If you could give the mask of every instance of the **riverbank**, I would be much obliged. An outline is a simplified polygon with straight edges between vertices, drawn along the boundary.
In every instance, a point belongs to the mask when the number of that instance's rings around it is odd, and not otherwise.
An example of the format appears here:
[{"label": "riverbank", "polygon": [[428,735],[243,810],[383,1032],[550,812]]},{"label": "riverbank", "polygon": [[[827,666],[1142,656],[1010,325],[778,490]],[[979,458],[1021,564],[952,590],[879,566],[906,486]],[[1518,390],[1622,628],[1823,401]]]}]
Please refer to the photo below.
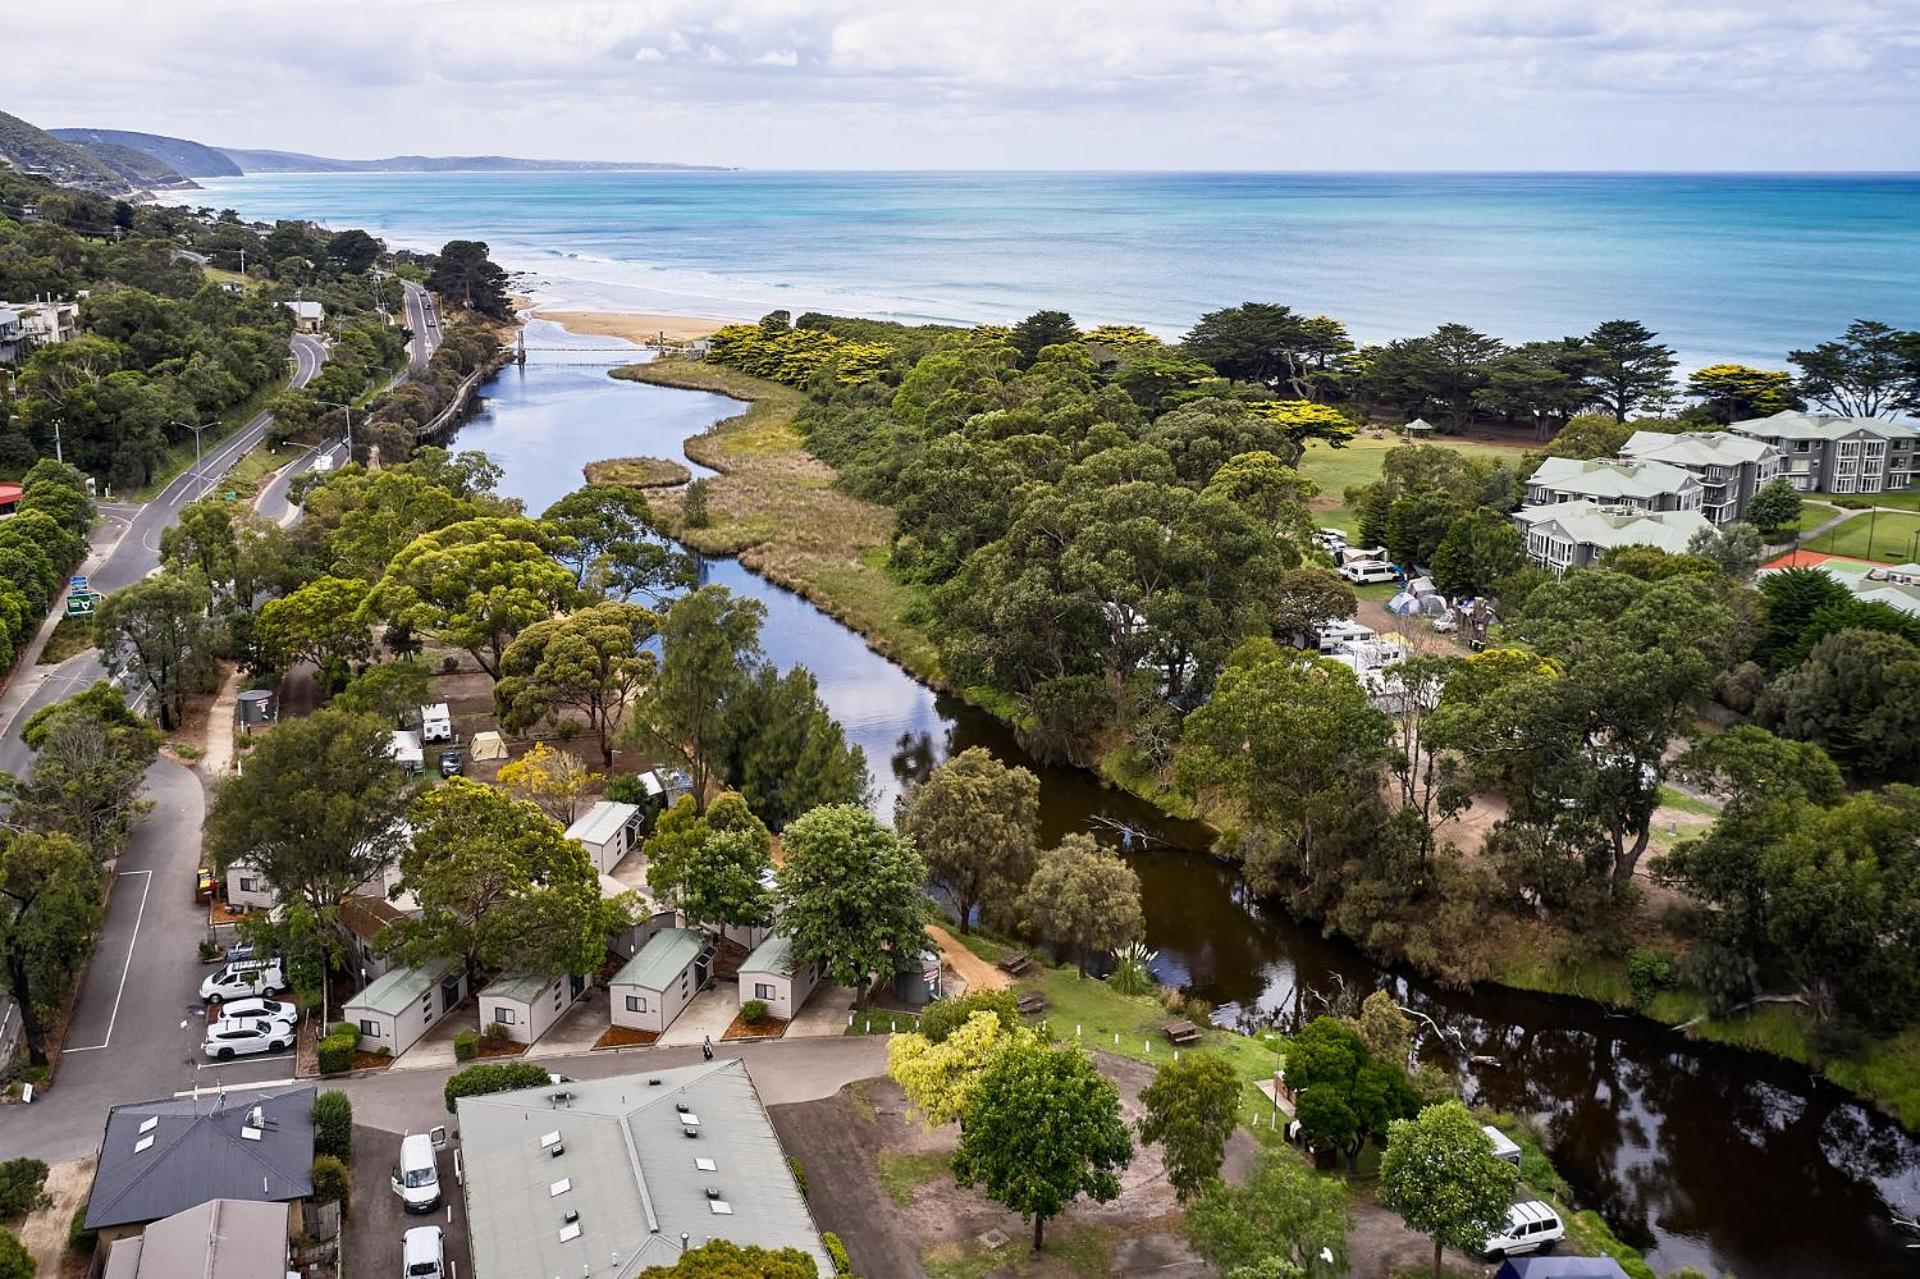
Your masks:
[{"label": "riverbank", "polygon": [[637,313],[535,310],[533,315],[556,323],[571,333],[588,336],[615,337],[641,345],[649,345],[663,340],[670,343],[694,341],[708,336],[731,321],[714,318],[657,313]]},{"label": "riverbank", "polygon": [[[719,473],[707,482],[708,523],[686,528],[677,495],[663,495],[656,504],[672,535],[702,554],[737,557],[745,567],[807,599],[861,636],[867,645],[933,688],[960,693],[998,719],[1012,723],[1016,708],[948,685],[925,627],[926,593],[895,581],[884,567],[892,512],[833,488],[834,471],[809,453],[792,420],[806,399],[800,391],[703,362],[671,358],[613,370],[618,379],[724,394],[748,406],[686,442],[687,457]],[[1688,1025],[1692,1036],[1793,1061],[1888,1112],[1909,1129],[1920,1130],[1920,1028],[1868,1043],[1845,1057],[1822,1062],[1814,1047],[1812,1021],[1801,1008],[1771,1004],[1724,1019],[1705,1019],[1705,997],[1687,988],[1664,989],[1642,1004],[1634,1002],[1626,955],[1596,955],[1561,930],[1504,929],[1489,950],[1486,981],[1517,990],[1582,1000],[1668,1026]],[[1173,818],[1206,820],[1156,772],[1118,753],[1100,762],[1100,777]]]}]

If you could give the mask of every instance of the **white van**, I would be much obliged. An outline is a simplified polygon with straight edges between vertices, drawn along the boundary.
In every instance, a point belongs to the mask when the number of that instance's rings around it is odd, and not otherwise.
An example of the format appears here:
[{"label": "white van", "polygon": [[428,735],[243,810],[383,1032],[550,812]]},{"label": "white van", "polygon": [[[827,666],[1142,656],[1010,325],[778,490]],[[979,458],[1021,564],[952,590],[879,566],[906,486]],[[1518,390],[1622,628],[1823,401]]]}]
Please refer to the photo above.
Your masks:
[{"label": "white van", "polygon": [[1379,561],[1362,561],[1348,564],[1339,570],[1342,577],[1350,583],[1359,584],[1398,581],[1400,572],[1391,564]]},{"label": "white van", "polygon": [[274,995],[288,988],[280,960],[276,957],[265,961],[251,960],[230,962],[202,981],[199,991],[202,1002],[223,1001]]},{"label": "white van", "polygon": [[417,1133],[403,1138],[398,1164],[393,1170],[390,1183],[393,1191],[402,1198],[404,1209],[410,1213],[428,1213],[439,1207],[440,1195],[435,1149],[429,1134]]},{"label": "white van", "polygon": [[421,726],[421,738],[424,743],[449,742],[454,739],[449,706],[444,703],[420,706]]},{"label": "white van", "polygon": [[1552,1208],[1543,1201],[1531,1200],[1512,1205],[1508,1211],[1508,1222],[1503,1232],[1488,1239],[1479,1251],[1489,1260],[1525,1253],[1550,1251],[1565,1235],[1565,1227]]},{"label": "white van", "polygon": [[403,1279],[445,1279],[444,1231],[438,1226],[422,1226],[408,1229],[403,1236]]}]

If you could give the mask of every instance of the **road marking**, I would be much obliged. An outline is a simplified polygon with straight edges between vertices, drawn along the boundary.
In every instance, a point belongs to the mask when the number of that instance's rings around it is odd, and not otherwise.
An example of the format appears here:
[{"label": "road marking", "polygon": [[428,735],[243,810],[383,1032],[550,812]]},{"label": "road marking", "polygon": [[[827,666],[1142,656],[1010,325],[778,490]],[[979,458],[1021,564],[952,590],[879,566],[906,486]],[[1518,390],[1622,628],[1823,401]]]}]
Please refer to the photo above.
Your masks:
[{"label": "road marking", "polygon": [[65,1048],[63,1052],[80,1052],[96,1050],[109,1046],[114,1028],[117,1023],[117,1014],[134,954],[151,884],[152,870],[120,871],[120,877],[135,876],[145,876],[146,880],[127,954],[127,959],[117,989],[106,1038],[99,1044],[77,1048]]},{"label": "road marking", "polygon": [[[196,1064],[196,1070],[232,1068],[257,1062],[275,1061],[291,1058],[295,1054],[290,1050],[278,1053],[256,1054],[243,1058],[237,1057],[231,1060],[202,1063]],[[253,1084],[246,1087],[260,1087],[268,1085]],[[230,1090],[237,1086],[228,1086]]]},{"label": "road marking", "polygon": [[[233,1092],[268,1089],[290,1085],[297,1081],[294,1077],[246,1083],[216,1085],[225,1092]],[[172,1094],[176,1099],[189,1098],[199,1095],[206,1095],[210,1090],[207,1086],[199,1088],[179,1091]],[[235,1063],[220,1063],[224,1065],[231,1065]]]}]

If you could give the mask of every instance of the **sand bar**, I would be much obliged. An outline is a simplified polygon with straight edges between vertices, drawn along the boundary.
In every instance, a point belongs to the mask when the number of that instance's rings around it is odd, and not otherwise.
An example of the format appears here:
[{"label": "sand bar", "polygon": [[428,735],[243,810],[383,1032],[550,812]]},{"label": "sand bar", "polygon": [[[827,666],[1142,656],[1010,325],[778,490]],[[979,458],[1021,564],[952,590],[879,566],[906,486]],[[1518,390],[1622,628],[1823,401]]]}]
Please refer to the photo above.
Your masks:
[{"label": "sand bar", "polygon": [[668,341],[688,341],[709,335],[717,329],[733,321],[712,318],[662,314],[558,311],[538,310],[533,315],[559,324],[570,332],[583,335],[616,337],[639,343],[655,341],[663,333]]}]

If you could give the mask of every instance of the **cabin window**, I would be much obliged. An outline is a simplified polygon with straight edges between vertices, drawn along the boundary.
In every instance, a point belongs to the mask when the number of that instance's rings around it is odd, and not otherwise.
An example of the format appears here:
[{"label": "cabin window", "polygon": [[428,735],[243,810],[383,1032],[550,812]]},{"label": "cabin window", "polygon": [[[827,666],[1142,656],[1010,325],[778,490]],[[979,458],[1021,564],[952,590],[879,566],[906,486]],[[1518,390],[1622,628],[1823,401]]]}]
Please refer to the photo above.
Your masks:
[{"label": "cabin window", "polygon": [[381,1029],[379,1023],[371,1019],[362,1019],[359,1023],[359,1028],[361,1035],[370,1038],[381,1038]]},{"label": "cabin window", "polygon": [[506,1006],[497,1006],[493,1020],[504,1025],[512,1025],[516,1022],[515,1010]]},{"label": "cabin window", "polygon": [[627,1010],[636,1013],[644,1013],[648,1011],[646,998],[640,996],[628,995],[625,1000]]},{"label": "cabin window", "polygon": [[776,998],[775,989],[773,985],[765,983],[756,983],[754,989],[755,998],[764,1001],[770,1001]]}]

